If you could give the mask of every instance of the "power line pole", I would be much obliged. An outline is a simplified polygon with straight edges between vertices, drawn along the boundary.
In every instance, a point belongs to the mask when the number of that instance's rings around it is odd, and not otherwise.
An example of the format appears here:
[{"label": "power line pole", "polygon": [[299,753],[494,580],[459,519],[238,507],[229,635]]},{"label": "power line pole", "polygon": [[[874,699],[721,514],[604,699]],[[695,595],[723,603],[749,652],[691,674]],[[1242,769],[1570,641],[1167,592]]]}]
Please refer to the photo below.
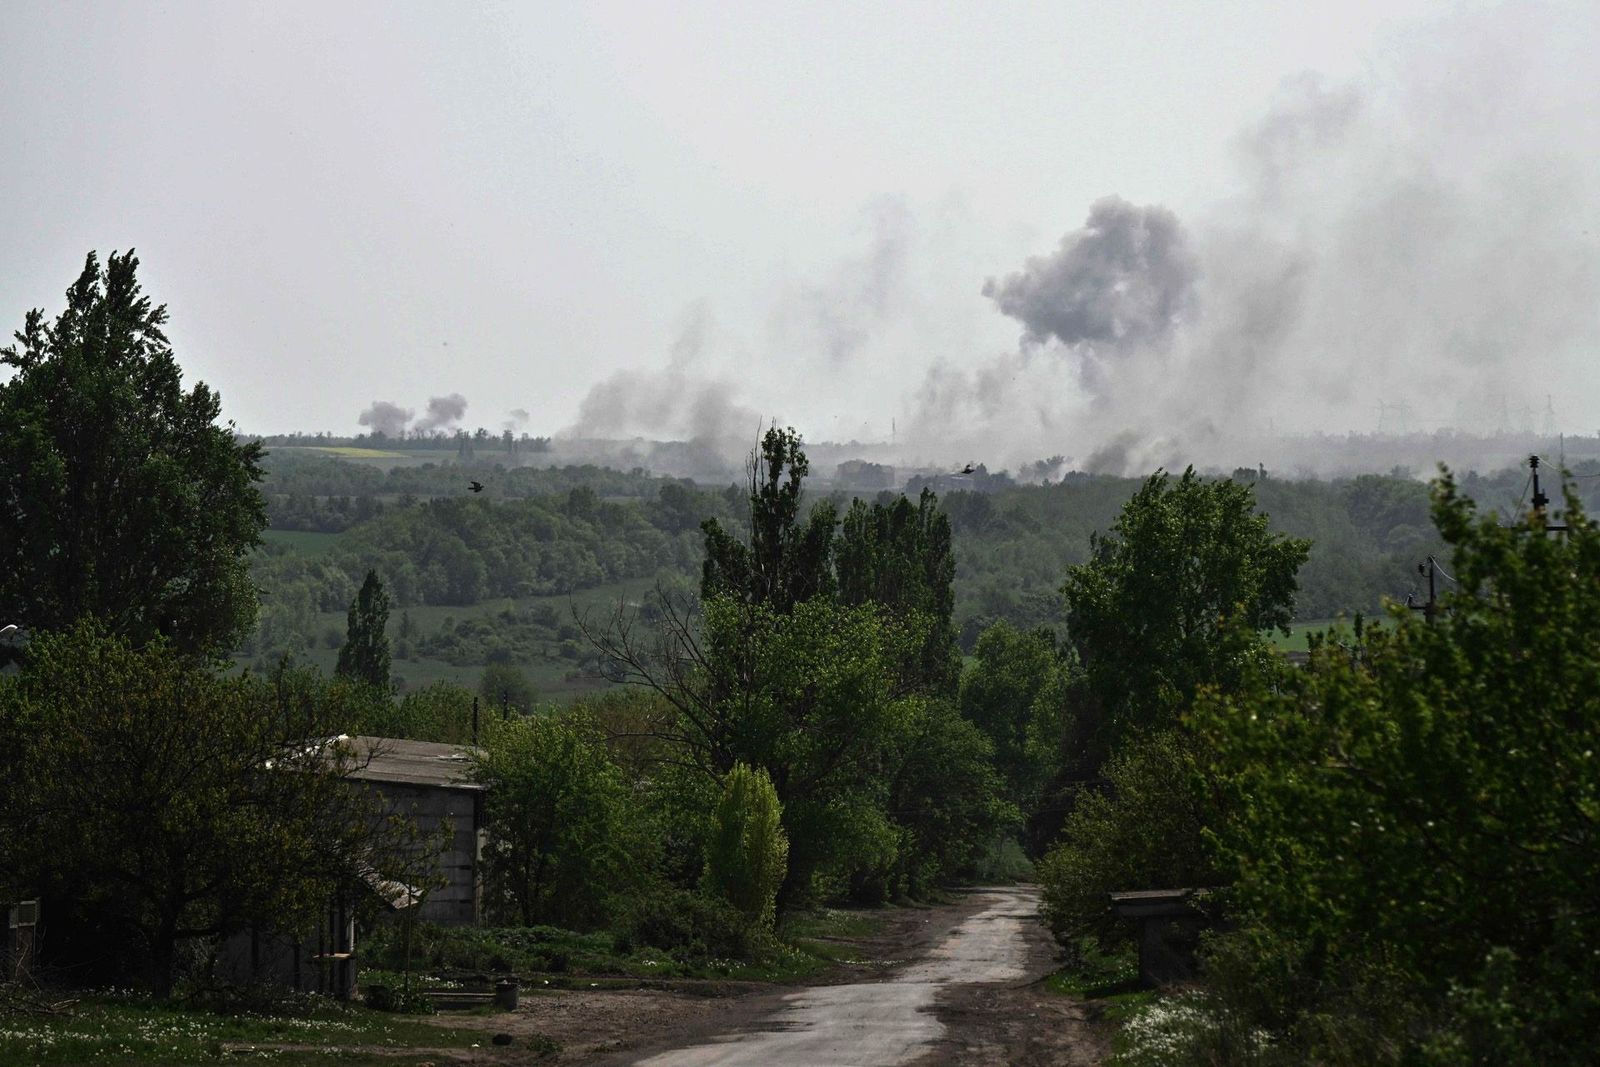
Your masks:
[{"label": "power line pole", "polygon": [[1429,555],[1424,563],[1417,564],[1417,573],[1426,577],[1428,588],[1427,600],[1425,604],[1414,603],[1414,597],[1408,594],[1406,607],[1423,612],[1426,621],[1432,624],[1438,613],[1435,577],[1438,565],[1435,557]]},{"label": "power line pole", "polygon": [[1533,493],[1531,501],[1534,514],[1543,525],[1546,532],[1566,532],[1568,528],[1566,523],[1551,523],[1545,520],[1546,507],[1549,503],[1549,499],[1540,486],[1539,473],[1540,459],[1536,454],[1529,457]]}]

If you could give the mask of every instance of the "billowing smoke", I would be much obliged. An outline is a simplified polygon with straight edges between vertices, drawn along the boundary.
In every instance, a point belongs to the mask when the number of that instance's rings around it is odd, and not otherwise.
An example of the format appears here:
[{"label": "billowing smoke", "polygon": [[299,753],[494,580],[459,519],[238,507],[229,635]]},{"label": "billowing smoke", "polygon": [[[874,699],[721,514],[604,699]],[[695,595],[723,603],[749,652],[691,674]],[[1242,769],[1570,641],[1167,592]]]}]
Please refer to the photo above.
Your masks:
[{"label": "billowing smoke", "polygon": [[1001,280],[989,279],[982,290],[1002,312],[1024,324],[1024,341],[1038,345],[1053,339],[1069,347],[1085,346],[1094,351],[1129,351],[1166,341],[1180,324],[1193,299],[1198,264],[1175,214],[1159,206],[1138,207],[1112,195],[1094,203],[1085,226],[1064,236],[1054,254],[1028,259],[1023,269]]},{"label": "billowing smoke", "polygon": [[415,412],[388,401],[376,401],[359,415],[358,421],[361,426],[370,427],[375,432],[394,437],[402,435],[414,416]]},{"label": "billowing smoke", "polygon": [[925,451],[944,444],[956,458],[976,456],[993,468],[1056,453],[1084,456],[1091,470],[1134,472],[1186,463],[1326,469],[1311,442],[1292,459],[1282,451],[1286,435],[1377,430],[1384,411],[1409,410],[1409,430],[1480,432],[1528,430],[1534,413],[1596,395],[1600,380],[1592,354],[1600,345],[1600,187],[1588,157],[1600,142],[1600,69],[1583,58],[1600,49],[1600,19],[1576,25],[1553,8],[1490,9],[1434,25],[1391,48],[1369,78],[1334,86],[1310,76],[1289,79],[1264,115],[1234,143],[1240,179],[1232,195],[1180,223],[1171,211],[1105,198],[1055,248],[983,287],[1000,311],[1023,324],[1023,342],[1013,351],[935,364],[912,396],[905,438]]},{"label": "billowing smoke", "polygon": [[666,369],[658,371],[631,369],[620,371],[591,388],[580,404],[578,422],[563,433],[567,437],[616,439],[637,436],[704,442],[753,439],[762,420],[758,413],[734,401],[732,384],[700,367],[702,359],[716,328],[704,303],[691,309],[673,344]]},{"label": "billowing smoke", "polygon": [[524,429],[531,420],[531,415],[526,409],[518,408],[510,411],[504,424],[504,430],[515,432]]},{"label": "billowing smoke", "polygon": [[467,400],[460,394],[454,393],[444,396],[432,397],[428,400],[426,414],[416,423],[416,431],[423,432],[448,429],[464,417],[468,404]]}]

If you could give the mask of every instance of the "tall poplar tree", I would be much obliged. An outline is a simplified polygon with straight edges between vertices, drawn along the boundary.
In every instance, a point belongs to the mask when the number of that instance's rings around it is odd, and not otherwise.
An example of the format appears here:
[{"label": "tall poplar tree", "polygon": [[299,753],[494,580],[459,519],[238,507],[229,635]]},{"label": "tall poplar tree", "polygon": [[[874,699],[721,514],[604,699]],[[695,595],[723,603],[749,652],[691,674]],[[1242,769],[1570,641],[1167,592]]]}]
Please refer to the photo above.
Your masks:
[{"label": "tall poplar tree", "polygon": [[386,691],[390,688],[391,651],[386,629],[390,605],[389,597],[375,571],[369,570],[362,586],[350,607],[347,618],[347,639],[340,651],[336,667],[336,674],[358,680]]}]

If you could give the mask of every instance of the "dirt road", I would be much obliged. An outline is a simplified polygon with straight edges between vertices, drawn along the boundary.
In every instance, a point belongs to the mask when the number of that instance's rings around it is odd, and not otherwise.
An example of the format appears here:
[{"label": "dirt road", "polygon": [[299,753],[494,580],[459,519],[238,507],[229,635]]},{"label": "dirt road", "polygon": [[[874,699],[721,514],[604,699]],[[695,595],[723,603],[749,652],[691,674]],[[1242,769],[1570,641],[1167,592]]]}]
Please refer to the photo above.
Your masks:
[{"label": "dirt road", "polygon": [[990,1025],[974,1026],[972,1034],[960,1033],[963,1023],[975,1023],[970,1008],[974,994],[989,993],[988,1013],[999,1019],[1008,993],[1027,995],[1026,986],[1050,969],[1049,951],[1036,936],[1037,893],[1027,888],[981,890],[971,896],[980,908],[962,920],[920,960],[896,970],[885,980],[818,987],[787,995],[778,1008],[712,1040],[638,1059],[639,1067],[885,1067],[916,1063],[1097,1063],[1100,1049],[1082,1018],[1043,1019],[1036,1010],[1027,1015],[1041,1026],[1068,1025],[1068,1030],[1030,1042],[1026,1022],[1011,1035]]},{"label": "dirt road", "polygon": [[857,961],[841,965],[831,982],[784,989],[752,984],[700,990],[573,991],[527,996],[516,1012],[451,1020],[453,1024],[512,1034],[518,1046],[497,1056],[488,1047],[477,1051],[473,1063],[531,1063],[520,1050],[535,1034],[558,1041],[563,1049],[554,1062],[613,1067],[760,1067],[852,1065],[934,1067],[1007,1064],[1022,1067],[1097,1065],[1105,1055],[1104,1041],[1078,1001],[1047,992],[1037,982],[1054,968],[1054,943],[1036,917],[1039,899],[1031,888],[972,890],[948,905],[883,911],[878,933],[849,943]]}]

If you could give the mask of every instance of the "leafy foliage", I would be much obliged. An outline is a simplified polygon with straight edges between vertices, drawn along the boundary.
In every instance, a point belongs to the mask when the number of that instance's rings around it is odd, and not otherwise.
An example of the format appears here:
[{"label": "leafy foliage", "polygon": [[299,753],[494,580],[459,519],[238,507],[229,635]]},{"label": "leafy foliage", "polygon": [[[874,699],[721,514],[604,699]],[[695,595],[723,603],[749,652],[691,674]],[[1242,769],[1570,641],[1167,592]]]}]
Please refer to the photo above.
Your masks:
[{"label": "leafy foliage", "polygon": [[1569,494],[1564,538],[1546,535],[1540,515],[1511,528],[1481,516],[1447,476],[1438,484],[1434,517],[1453,554],[1458,588],[1444,598],[1445,613],[1434,625],[1399,617],[1392,628],[1366,630],[1350,645],[1327,643],[1314,653],[1310,670],[1261,678],[1249,691],[1208,700],[1196,720],[1214,753],[1212,769],[1230,817],[1214,829],[1220,856],[1235,879],[1235,908],[1246,930],[1275,930],[1284,945],[1274,956],[1305,979],[1280,997],[1277,1023],[1314,1048],[1322,1041],[1313,1019],[1387,976],[1409,1010],[1363,1051],[1376,1062],[1413,1054],[1431,1062],[1582,1062],[1600,1017],[1600,964],[1593,888],[1599,875],[1600,765],[1594,754],[1600,711],[1595,695],[1600,672],[1600,533]]},{"label": "leafy foliage", "polygon": [[160,992],[170,987],[179,945],[219,937],[254,924],[295,931],[366,861],[381,869],[382,826],[370,797],[341,776],[350,768],[346,755],[306,741],[338,734],[346,712],[337,697],[303,676],[221,677],[193,663],[160,639],[138,648],[86,621],[65,632],[34,636],[21,675],[0,685],[0,746],[8,770],[0,794],[0,891],[43,893],[56,907],[53,942],[67,959],[79,954],[98,967],[139,972]]},{"label": "leafy foliage", "polygon": [[1193,887],[1214,882],[1214,868],[1202,837],[1210,816],[1209,808],[1194,788],[1192,747],[1175,731],[1132,740],[1114,755],[1105,768],[1106,789],[1085,791],[1066,819],[1059,841],[1038,866],[1046,919],[1059,942],[1072,947],[1085,935],[1094,935],[1104,944],[1114,943],[1127,935],[1109,912],[1108,893],[1133,889]]},{"label": "leafy foliage", "polygon": [[925,640],[913,659],[899,670],[906,685],[925,692],[947,694],[954,691],[960,671],[952,625],[955,568],[949,519],[940,511],[936,495],[925,489],[914,506],[904,495],[869,505],[857,498],[844,516],[835,545],[839,600],[846,605],[874,603],[896,613],[920,616],[926,620]]},{"label": "leafy foliage", "polygon": [[1069,570],[1062,592],[1066,602],[1070,635],[1112,737],[1133,728],[1163,725],[1190,703],[1201,685],[1231,685],[1250,657],[1257,631],[1285,627],[1292,620],[1296,571],[1306,558],[1309,543],[1269,532],[1267,517],[1255,511],[1252,487],[1225,480],[1207,482],[1189,469],[1175,482],[1165,473],[1154,474],[1123,508],[1110,534],[1093,538],[1093,559]]},{"label": "leafy foliage", "polygon": [[738,762],[725,778],[722,795],[713,813],[706,854],[705,888],[713,895],[727,901],[753,925],[769,927],[773,919],[776,893],[786,874],[788,842],[780,823],[781,805],[767,773]]},{"label": "leafy foliage", "polygon": [[389,597],[375,571],[369,571],[357,596],[349,607],[346,640],[339,653],[335,674],[354,679],[386,693],[391,687],[390,671],[391,652],[386,630],[389,612]]},{"label": "leafy foliage", "polygon": [[489,785],[486,812],[492,835],[483,860],[495,910],[528,924],[549,923],[582,927],[605,921],[609,892],[618,888],[615,877],[624,867],[623,807],[624,789],[620,774],[582,721],[570,716],[536,715],[495,722],[486,727],[484,744],[474,763],[474,775]]},{"label": "leafy foliage", "polygon": [[749,543],[737,539],[712,518],[704,523],[705,555],[701,593],[702,599],[729,597],[784,612],[813,597],[831,593],[834,587],[831,559],[836,513],[831,502],[823,501],[801,522],[802,483],[810,467],[795,430],[773,427],[763,437],[759,458],[753,455],[750,462]]},{"label": "leafy foliage", "polygon": [[110,256],[103,269],[93,252],[67,295],[67,308],[49,325],[39,309],[29,312],[14,345],[0,351],[0,363],[14,372],[0,389],[0,573],[0,615],[40,630],[65,628],[86,615],[139,644],[164,635],[182,652],[212,655],[231,650],[255,622],[256,596],[248,575],[248,552],[258,543],[266,512],[255,482],[261,477],[259,445],[237,443],[229,429],[217,425],[221,400],[202,383],[186,391],[165,335],[166,307],[153,305],[137,281],[138,259],[131,253]]}]

